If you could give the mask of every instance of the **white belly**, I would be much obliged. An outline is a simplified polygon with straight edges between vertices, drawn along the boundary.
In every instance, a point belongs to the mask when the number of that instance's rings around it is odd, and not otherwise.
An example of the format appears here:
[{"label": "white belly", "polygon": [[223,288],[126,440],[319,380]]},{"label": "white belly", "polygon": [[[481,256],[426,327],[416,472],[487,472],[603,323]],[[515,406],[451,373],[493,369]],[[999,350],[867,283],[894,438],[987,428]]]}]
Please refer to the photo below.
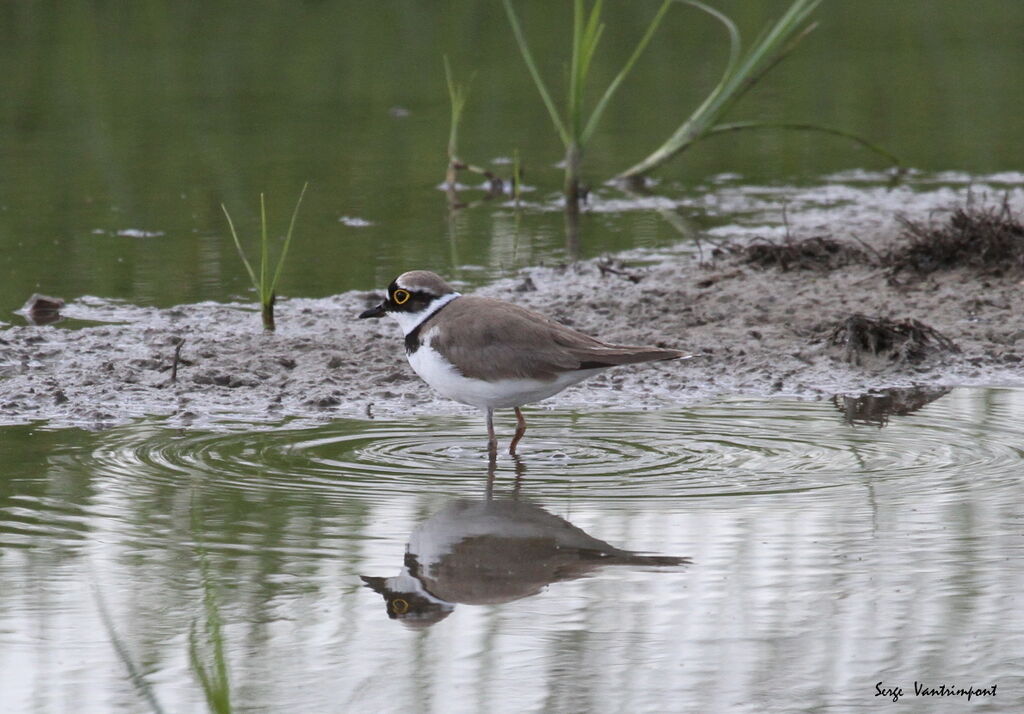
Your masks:
[{"label": "white belly", "polygon": [[453,400],[483,409],[508,408],[542,400],[601,371],[601,369],[578,370],[561,374],[551,381],[524,379],[506,379],[494,381],[466,378],[460,374],[427,344],[422,344],[416,351],[408,356],[410,364],[419,376],[442,395]]}]

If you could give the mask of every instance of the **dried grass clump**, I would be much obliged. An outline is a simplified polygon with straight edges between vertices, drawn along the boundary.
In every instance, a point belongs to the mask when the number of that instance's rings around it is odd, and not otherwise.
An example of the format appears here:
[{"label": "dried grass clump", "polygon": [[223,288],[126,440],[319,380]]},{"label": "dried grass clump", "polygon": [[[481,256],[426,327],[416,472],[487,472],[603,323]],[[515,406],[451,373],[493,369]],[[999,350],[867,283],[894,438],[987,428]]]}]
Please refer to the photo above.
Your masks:
[{"label": "dried grass clump", "polygon": [[827,237],[817,236],[799,240],[788,238],[781,242],[775,242],[764,239],[733,249],[745,262],[764,268],[777,268],[783,271],[796,270],[811,270],[828,271],[854,263],[863,263],[869,261],[865,251],[853,245]]},{"label": "dried grass clump", "polygon": [[834,325],[827,337],[828,343],[843,349],[844,359],[851,364],[860,365],[865,355],[884,358],[896,362],[918,362],[935,353],[948,352],[958,352],[959,348],[950,340],[931,327],[914,319],[898,321],[883,317],[870,317],[856,313]]},{"label": "dried grass clump", "polygon": [[920,222],[902,218],[904,245],[891,251],[883,262],[892,274],[906,271],[923,275],[938,271],[964,267],[997,276],[1009,273],[1024,273],[1024,223],[1011,211],[1007,197],[1000,206],[974,206],[970,200],[965,206],[956,208],[945,223]]}]

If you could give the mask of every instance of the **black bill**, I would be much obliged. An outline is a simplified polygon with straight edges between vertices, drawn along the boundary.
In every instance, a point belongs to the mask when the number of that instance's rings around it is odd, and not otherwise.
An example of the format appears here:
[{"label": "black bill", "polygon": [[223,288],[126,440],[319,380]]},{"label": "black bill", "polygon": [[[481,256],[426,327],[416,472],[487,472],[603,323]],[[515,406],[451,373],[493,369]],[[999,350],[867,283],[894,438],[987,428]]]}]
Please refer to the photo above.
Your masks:
[{"label": "black bill", "polygon": [[378,318],[383,317],[386,313],[385,308],[383,303],[378,305],[363,312],[359,315],[359,319],[374,318]]}]

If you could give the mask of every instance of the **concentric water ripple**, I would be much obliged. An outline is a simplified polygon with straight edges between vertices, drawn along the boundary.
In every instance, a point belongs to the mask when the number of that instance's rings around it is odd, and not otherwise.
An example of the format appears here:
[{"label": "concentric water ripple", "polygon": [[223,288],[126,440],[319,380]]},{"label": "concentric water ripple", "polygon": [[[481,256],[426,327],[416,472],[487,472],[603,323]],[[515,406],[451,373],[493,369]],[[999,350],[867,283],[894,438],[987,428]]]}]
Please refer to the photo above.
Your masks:
[{"label": "concentric water ripple", "polygon": [[[525,486],[537,495],[584,489],[588,498],[664,498],[802,491],[903,480],[907,490],[997,485],[1022,465],[1024,391],[959,389],[912,415],[893,417],[884,428],[848,425],[832,403],[732,401],[701,408],[664,412],[583,414],[536,411],[528,414],[529,428],[517,462],[504,455],[498,462],[498,479],[522,475]],[[386,498],[397,493],[435,489],[458,492],[477,487],[487,470],[483,419],[475,416],[361,422],[341,421],[316,429],[280,429],[256,432],[178,433],[151,422],[110,432],[90,457],[90,467],[132,489],[132,485],[177,484],[195,478],[208,488],[308,493],[312,488],[320,499],[345,500],[356,487],[361,498]],[[510,436],[514,423],[506,417],[497,424],[503,447]]]},{"label": "concentric water ripple", "polygon": [[[983,661],[984,675],[1002,683],[1020,668],[1002,652],[1018,652],[1021,538],[1024,390],[961,389],[888,416],[871,426],[867,410],[839,410],[833,402],[730,401],[697,408],[643,413],[531,411],[520,461],[500,457],[492,493],[507,505],[518,495],[538,521],[498,519],[493,534],[478,517],[460,522],[461,505],[479,503],[489,490],[482,418],[425,415],[390,421],[339,421],[315,428],[245,426],[219,432],[175,429],[155,419],[100,433],[23,429],[18,443],[46,447],[4,482],[0,495],[0,576],[15,595],[6,598],[0,638],[11,662],[33,661],[35,642],[52,643],[105,671],[123,671],[114,645],[106,643],[91,586],[110,600],[110,611],[134,650],[159,642],[152,681],[171,682],[188,666],[186,633],[209,617],[209,593],[217,593],[229,659],[245,680],[331,681],[354,662],[374,660],[366,676],[395,671],[420,686],[394,663],[434,658],[449,670],[485,641],[506,648],[495,663],[546,661],[552,638],[579,637],[598,648],[618,641],[610,657],[629,659],[641,639],[655,661],[695,652],[694,692],[707,684],[743,643],[755,643],[754,654],[800,639],[786,691],[798,691],[810,666],[819,666],[816,682],[853,666],[859,691],[869,698],[880,671],[899,672],[905,642],[921,641],[926,659],[953,653],[957,661],[937,660],[935,672]],[[477,608],[462,602],[431,637],[397,635],[373,585],[411,581],[411,563],[441,564],[452,573],[500,573],[506,535],[547,533],[545,523],[612,546],[692,559],[686,568],[608,568],[585,579],[596,559],[574,576],[572,559],[528,569],[529,593],[551,584],[540,597]],[[246,670],[258,650],[272,672]],[[514,421],[504,414],[498,425],[505,446]],[[865,642],[891,658],[859,657]],[[947,624],[968,621],[971,637]],[[399,650],[403,639],[422,649]],[[597,666],[594,683],[608,673]]]}]

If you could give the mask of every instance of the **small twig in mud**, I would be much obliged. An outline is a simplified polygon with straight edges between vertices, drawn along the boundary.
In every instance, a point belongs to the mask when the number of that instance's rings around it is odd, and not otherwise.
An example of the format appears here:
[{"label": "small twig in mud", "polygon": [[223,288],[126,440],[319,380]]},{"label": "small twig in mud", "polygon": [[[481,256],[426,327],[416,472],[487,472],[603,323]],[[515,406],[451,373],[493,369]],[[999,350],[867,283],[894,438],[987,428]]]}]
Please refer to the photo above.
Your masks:
[{"label": "small twig in mud", "polygon": [[605,257],[598,261],[596,264],[603,278],[610,274],[624,277],[634,283],[640,282],[644,276],[639,273],[631,272],[625,269],[625,265],[620,261],[613,260],[611,257]]},{"label": "small twig in mud", "polygon": [[857,242],[864,250],[865,257],[870,253],[874,258],[873,266],[877,266],[881,264],[884,258],[883,254],[878,250],[863,240],[853,235],[853,240]]},{"label": "small twig in mud", "polygon": [[[658,208],[657,213],[685,240],[692,240],[696,247],[698,264],[702,266],[707,265],[704,254],[703,241],[712,244],[711,259],[721,256],[727,244],[725,240],[715,240],[704,230],[697,223],[691,216],[684,215],[682,207],[671,208]],[[634,199],[654,195],[652,191],[643,177],[631,177],[614,182],[625,194]]]},{"label": "small twig in mud", "polygon": [[177,338],[173,359],[170,379],[170,383],[176,383],[178,367],[180,360],[181,351],[185,341],[185,338]]},{"label": "small twig in mud", "polygon": [[457,159],[453,159],[450,164],[450,168],[454,171],[464,170],[484,176],[488,182],[488,194],[494,196],[502,195],[505,191],[505,183],[503,179],[487,169],[466,163]]},{"label": "small twig in mud", "polygon": [[965,205],[954,210],[946,223],[939,225],[899,218],[904,230],[902,236],[908,243],[884,255],[884,264],[892,277],[903,270],[923,275],[937,271],[964,267],[995,275],[1024,272],[1024,225],[1009,207],[1009,196],[1005,196],[1000,206],[975,206],[970,198]]},{"label": "small twig in mud", "polygon": [[[729,249],[729,243],[726,239],[714,240],[704,233],[703,238],[699,233],[694,239],[698,250],[698,264],[702,266],[710,266],[714,260],[719,258],[726,254]],[[710,252],[711,261],[704,260],[703,242],[711,243],[712,249]]]},{"label": "small twig in mud", "polygon": [[913,319],[899,321],[881,317],[870,317],[857,313],[835,324],[827,336],[827,343],[844,349],[844,359],[851,364],[860,365],[864,354],[885,357],[894,362],[918,362],[933,353],[942,351],[959,352],[957,345],[930,326]]}]

